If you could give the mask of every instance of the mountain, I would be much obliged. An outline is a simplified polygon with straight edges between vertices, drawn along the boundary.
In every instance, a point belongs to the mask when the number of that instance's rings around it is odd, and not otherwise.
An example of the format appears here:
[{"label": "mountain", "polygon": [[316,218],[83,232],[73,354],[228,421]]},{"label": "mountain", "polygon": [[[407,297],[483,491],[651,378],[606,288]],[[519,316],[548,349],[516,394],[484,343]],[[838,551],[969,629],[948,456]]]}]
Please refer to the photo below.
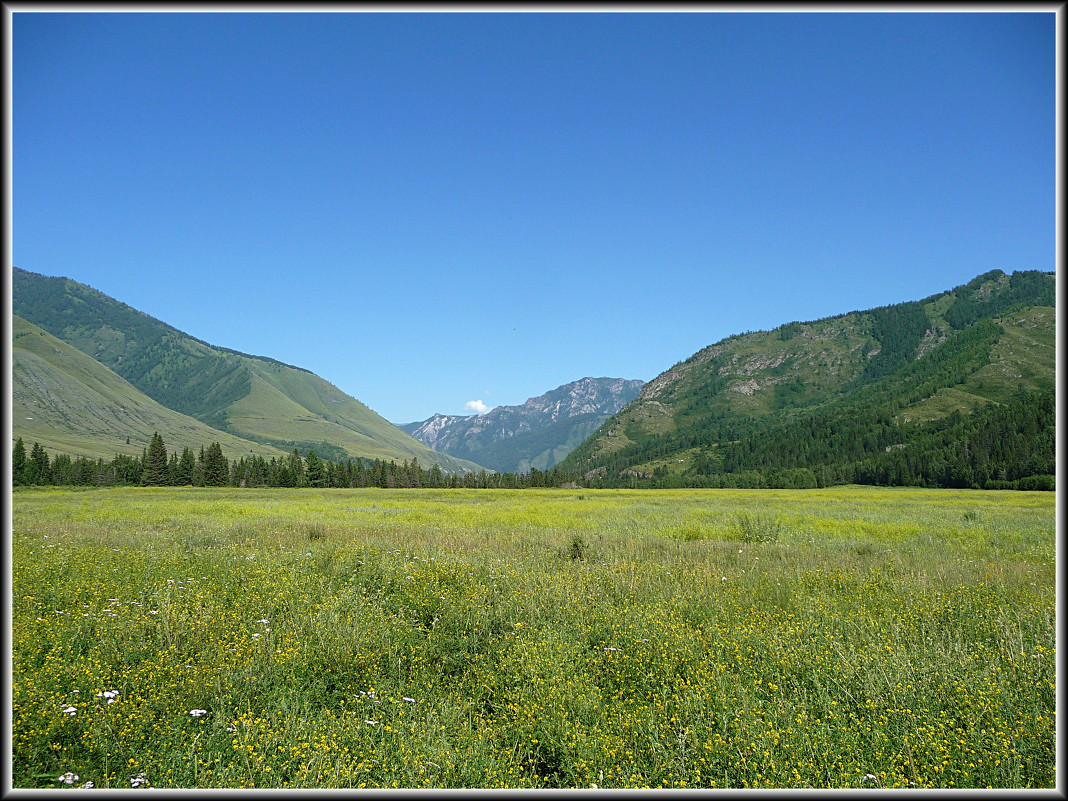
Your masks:
[{"label": "mountain", "polygon": [[398,427],[438,452],[474,461],[500,472],[526,472],[533,468],[545,470],[555,465],[598,428],[608,418],[637,396],[643,381],[614,378],[583,378],[526,401],[523,405],[497,407],[481,415],[461,416],[435,415],[425,421],[405,424]]},{"label": "mountain", "polygon": [[657,486],[811,486],[855,481],[863,483],[916,483],[943,486],[985,486],[1053,472],[1053,398],[1055,378],[1055,279],[1052,273],[991,271],[953,289],[923,299],[806,322],[789,322],[773,330],[731,336],[705,348],[646,383],[637,399],[613,416],[559,466],[610,486],[637,484]]},{"label": "mountain", "polygon": [[35,441],[52,453],[110,459],[119,453],[139,456],[155,432],[160,433],[169,451],[180,451],[185,447],[197,449],[213,442],[219,442],[227,458],[238,458],[252,452],[268,458],[285,456],[286,452],[271,446],[252,442],[212,428],[198,420],[165,407],[147,396],[127,381],[85,354],[17,315],[12,315],[12,440],[22,437],[27,446]]},{"label": "mountain", "polygon": [[271,359],[211,345],[74,280],[48,277],[15,268],[12,275],[12,311],[101,363],[159,404],[238,438],[284,450],[314,448],[320,456],[332,459],[355,457],[400,461],[417,458],[424,467],[436,463],[447,473],[480,471],[479,465],[436,452],[399,430],[375,412],[310,371]]}]

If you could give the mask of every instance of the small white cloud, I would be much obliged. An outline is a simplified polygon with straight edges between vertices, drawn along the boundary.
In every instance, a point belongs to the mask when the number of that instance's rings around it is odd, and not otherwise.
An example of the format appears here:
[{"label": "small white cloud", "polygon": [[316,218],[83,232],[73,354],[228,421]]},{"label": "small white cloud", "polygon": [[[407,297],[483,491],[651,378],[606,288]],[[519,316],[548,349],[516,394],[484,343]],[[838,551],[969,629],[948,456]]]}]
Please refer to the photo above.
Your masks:
[{"label": "small white cloud", "polygon": [[487,406],[481,399],[466,402],[464,406],[468,411],[476,414],[481,415],[491,410],[492,407]]}]

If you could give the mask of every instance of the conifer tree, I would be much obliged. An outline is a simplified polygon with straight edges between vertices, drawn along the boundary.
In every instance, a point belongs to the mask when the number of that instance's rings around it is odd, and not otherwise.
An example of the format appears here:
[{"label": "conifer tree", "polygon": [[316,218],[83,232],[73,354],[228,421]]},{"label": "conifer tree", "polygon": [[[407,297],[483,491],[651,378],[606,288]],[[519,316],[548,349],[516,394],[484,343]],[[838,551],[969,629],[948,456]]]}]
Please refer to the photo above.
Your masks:
[{"label": "conifer tree", "polygon": [[167,454],[163,439],[156,431],[150,442],[145,461],[145,466],[142,475],[142,483],[147,486],[166,486],[169,482]]},{"label": "conifer tree", "polygon": [[26,453],[25,446],[22,438],[20,436],[14,445],[12,457],[12,474],[13,484],[17,486],[25,483]]},{"label": "conifer tree", "polygon": [[35,442],[32,447],[29,461],[32,475],[27,474],[27,483],[38,484],[46,484],[50,483],[50,477],[49,460],[46,452],[43,446]]},{"label": "conifer tree", "polygon": [[198,457],[195,464],[193,476],[193,486],[205,486],[205,451],[203,446],[201,446]]},{"label": "conifer tree", "polygon": [[429,482],[430,487],[441,487],[443,484],[443,475],[440,467],[435,461],[430,471]]},{"label": "conifer tree", "polygon": [[221,449],[221,445],[217,442],[212,442],[206,451],[204,461],[204,485],[218,487],[227,486],[229,482],[229,465]]},{"label": "conifer tree", "polygon": [[325,485],[326,481],[326,474],[323,462],[312,448],[305,459],[305,475],[307,485],[315,487],[321,487]]},{"label": "conifer tree", "polygon": [[71,485],[75,484],[74,467],[71,457],[67,454],[56,454],[50,467],[51,481],[52,485]]},{"label": "conifer tree", "polygon": [[292,475],[293,483],[290,485],[297,487],[305,485],[304,464],[302,459],[298,451],[295,447],[289,458],[289,468]]},{"label": "conifer tree", "polygon": [[196,459],[192,449],[188,447],[184,447],[181,457],[178,463],[178,467],[175,481],[177,485],[182,486],[194,484],[194,475],[196,471]]}]

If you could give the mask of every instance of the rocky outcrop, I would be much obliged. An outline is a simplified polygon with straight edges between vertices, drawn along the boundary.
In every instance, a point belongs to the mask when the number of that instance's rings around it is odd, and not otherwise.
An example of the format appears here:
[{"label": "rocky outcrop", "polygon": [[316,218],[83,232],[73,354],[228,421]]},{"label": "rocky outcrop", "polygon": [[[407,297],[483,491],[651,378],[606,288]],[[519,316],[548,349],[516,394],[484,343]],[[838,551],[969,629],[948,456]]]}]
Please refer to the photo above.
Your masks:
[{"label": "rocky outcrop", "polygon": [[[521,405],[497,407],[480,415],[461,416],[437,414],[424,421],[400,425],[401,429],[435,450],[452,455],[467,453],[464,457],[498,470],[513,471],[526,464],[543,468],[558,461],[581,441],[578,433],[566,424],[571,420],[582,427],[582,438],[636,397],[645,382],[639,380],[588,377],[561,386],[545,394],[531,398]],[[515,442],[514,454],[499,444]],[[487,463],[490,454],[497,464],[514,465],[501,467]],[[538,455],[552,454],[539,462]]]}]

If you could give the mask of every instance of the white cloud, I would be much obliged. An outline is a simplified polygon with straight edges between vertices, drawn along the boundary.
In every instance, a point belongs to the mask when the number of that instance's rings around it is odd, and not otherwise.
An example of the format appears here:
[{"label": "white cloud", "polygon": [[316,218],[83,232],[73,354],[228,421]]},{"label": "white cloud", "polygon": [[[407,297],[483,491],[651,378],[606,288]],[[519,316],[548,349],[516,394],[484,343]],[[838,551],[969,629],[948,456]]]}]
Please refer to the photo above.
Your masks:
[{"label": "white cloud", "polygon": [[488,406],[480,399],[466,402],[464,406],[468,411],[479,415],[484,414],[492,409],[493,407]]}]

